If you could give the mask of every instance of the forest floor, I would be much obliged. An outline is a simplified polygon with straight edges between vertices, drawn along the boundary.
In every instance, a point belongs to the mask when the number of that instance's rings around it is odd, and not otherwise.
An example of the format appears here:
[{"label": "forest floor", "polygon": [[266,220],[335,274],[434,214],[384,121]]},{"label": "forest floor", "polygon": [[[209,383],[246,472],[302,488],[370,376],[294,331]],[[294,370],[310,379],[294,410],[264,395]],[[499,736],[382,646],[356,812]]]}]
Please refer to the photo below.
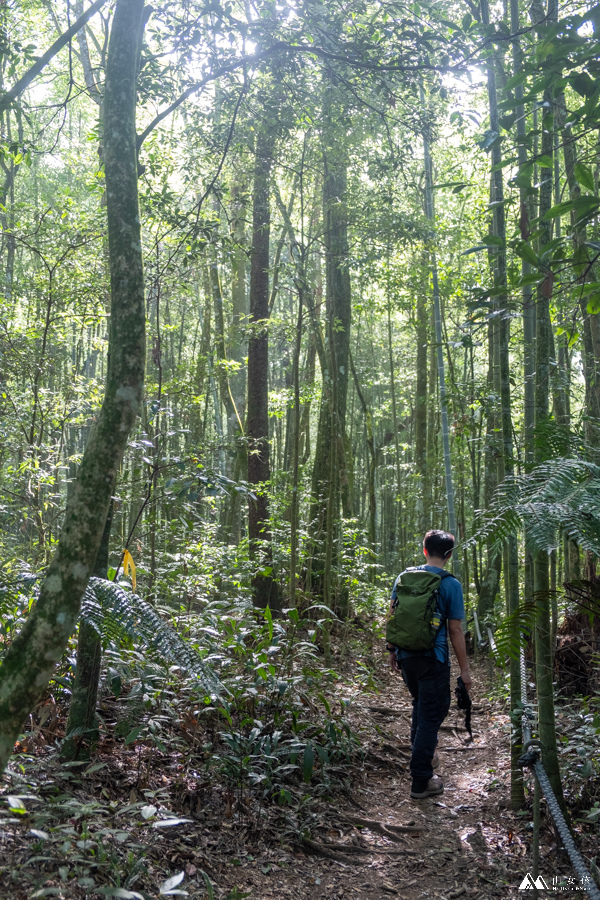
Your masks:
[{"label": "forest floor", "polygon": [[[259,826],[255,817],[239,817],[243,804],[216,786],[176,784],[176,760],[154,768],[142,791],[136,778],[136,748],[105,744],[84,768],[61,767],[54,754],[24,755],[0,789],[2,811],[0,815],[0,900],[24,900],[47,895],[72,900],[110,896],[130,900],[168,896],[256,900],[362,898],[497,900],[522,896],[518,888],[531,866],[531,815],[509,809],[509,720],[501,700],[490,701],[487,668],[475,669],[472,743],[463,727],[463,715],[453,707],[440,735],[438,772],[445,782],[445,794],[419,801],[411,800],[408,761],[410,698],[400,677],[388,672],[382,659],[377,676],[383,690],[376,694],[347,679],[333,689],[336,699],[349,699],[349,722],[363,745],[364,763],[357,765],[349,787],[292,807],[267,806]],[[574,874],[565,855],[557,852],[554,834],[546,821],[542,825],[540,873],[545,878],[559,875],[567,885]],[[586,896],[578,889],[561,888],[562,896]],[[311,837],[302,844],[297,834],[308,824]],[[158,819],[166,807],[174,818]]]}]

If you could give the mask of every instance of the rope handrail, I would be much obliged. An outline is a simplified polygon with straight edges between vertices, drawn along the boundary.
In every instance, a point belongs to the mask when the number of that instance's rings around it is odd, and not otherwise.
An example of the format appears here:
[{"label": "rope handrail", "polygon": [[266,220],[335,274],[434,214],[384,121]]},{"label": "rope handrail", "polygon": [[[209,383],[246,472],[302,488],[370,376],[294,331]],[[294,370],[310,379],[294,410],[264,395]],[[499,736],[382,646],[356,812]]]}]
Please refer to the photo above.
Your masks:
[{"label": "rope handrail", "polygon": [[523,710],[521,729],[522,727],[524,753],[520,760],[521,764],[532,769],[545,798],[559,835],[568,854],[573,868],[579,877],[582,886],[592,900],[600,900],[600,891],[596,886],[583,857],[578,850],[563,815],[544,768],[540,755],[539,749],[531,750],[530,747],[535,744],[539,745],[539,741],[532,741],[531,734],[531,723],[534,719],[533,708],[527,699],[527,677],[524,652],[521,644],[520,653],[521,687],[521,699]]}]

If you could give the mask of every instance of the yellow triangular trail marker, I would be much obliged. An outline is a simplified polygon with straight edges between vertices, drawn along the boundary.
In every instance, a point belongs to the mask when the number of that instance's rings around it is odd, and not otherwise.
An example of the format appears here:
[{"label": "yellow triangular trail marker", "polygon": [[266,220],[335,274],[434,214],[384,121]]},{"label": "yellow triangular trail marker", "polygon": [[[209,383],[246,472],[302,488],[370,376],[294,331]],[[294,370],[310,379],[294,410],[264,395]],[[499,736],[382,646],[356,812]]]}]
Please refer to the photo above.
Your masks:
[{"label": "yellow triangular trail marker", "polygon": [[136,567],[130,551],[126,549],[123,552],[123,571],[125,575],[131,575],[132,585],[134,592],[136,591]]}]

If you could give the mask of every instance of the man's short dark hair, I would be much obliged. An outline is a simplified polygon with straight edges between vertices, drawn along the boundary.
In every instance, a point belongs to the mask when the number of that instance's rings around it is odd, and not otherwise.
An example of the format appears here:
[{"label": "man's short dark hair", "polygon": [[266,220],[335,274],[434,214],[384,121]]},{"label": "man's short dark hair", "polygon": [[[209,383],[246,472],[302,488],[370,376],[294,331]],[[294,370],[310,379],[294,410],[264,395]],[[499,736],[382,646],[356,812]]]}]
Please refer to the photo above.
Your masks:
[{"label": "man's short dark hair", "polygon": [[424,538],[424,547],[429,555],[439,558],[449,558],[455,545],[455,538],[451,533],[438,529],[434,529],[427,532]]}]

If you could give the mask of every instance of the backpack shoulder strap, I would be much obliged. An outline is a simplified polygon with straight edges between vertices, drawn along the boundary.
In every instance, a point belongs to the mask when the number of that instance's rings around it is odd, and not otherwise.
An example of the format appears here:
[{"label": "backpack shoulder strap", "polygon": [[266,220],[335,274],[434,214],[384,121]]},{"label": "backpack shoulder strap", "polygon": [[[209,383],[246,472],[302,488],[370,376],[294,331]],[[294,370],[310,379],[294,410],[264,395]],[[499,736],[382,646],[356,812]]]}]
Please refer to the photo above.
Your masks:
[{"label": "backpack shoulder strap", "polygon": [[447,577],[451,577],[456,579],[454,580],[459,580],[452,574],[454,573],[443,571],[440,575],[440,579],[442,580],[446,578]]}]

